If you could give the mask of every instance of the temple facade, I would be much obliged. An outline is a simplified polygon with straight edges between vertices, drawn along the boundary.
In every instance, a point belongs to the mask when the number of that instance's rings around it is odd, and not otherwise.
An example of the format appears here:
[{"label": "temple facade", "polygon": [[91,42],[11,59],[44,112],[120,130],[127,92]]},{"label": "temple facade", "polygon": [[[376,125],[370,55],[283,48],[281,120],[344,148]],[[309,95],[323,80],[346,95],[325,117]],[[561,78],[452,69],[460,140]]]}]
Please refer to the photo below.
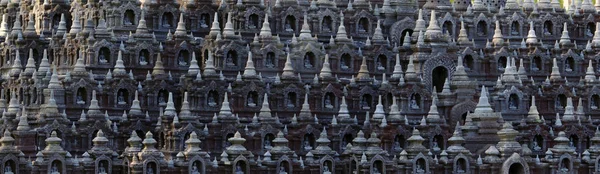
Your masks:
[{"label": "temple facade", "polygon": [[38,0],[32,1],[0,0],[0,49],[0,174],[152,174],[167,173],[190,174],[220,173],[239,174],[261,173],[272,174],[485,174],[489,173],[512,174],[600,174],[600,36],[600,1],[572,0],[562,4],[557,0],[436,0],[274,0],[175,0]]}]

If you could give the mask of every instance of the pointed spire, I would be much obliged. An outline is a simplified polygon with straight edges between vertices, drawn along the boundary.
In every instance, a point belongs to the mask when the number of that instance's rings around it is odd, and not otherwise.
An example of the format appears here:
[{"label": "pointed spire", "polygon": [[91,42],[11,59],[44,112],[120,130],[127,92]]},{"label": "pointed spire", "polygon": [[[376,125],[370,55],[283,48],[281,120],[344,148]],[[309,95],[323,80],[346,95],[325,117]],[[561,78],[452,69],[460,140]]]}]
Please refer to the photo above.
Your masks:
[{"label": "pointed spire", "polygon": [[492,42],[493,42],[495,46],[500,46],[504,45],[504,40],[501,28],[500,27],[500,23],[497,19],[495,22],[495,29]]},{"label": "pointed spire", "polygon": [[226,39],[227,38],[235,36],[235,34],[233,24],[231,20],[233,14],[230,12],[229,12],[227,17],[227,21],[223,30],[223,35]]},{"label": "pointed spire", "polygon": [[493,111],[489,102],[487,90],[485,86],[482,86],[480,96],[479,101],[476,107],[475,112],[476,113],[489,113],[493,112]]},{"label": "pointed spire", "polygon": [[551,70],[550,80],[561,80],[561,76],[558,65],[557,66],[557,61],[555,57],[553,60],[552,72]]},{"label": "pointed spire", "polygon": [[331,67],[330,68],[329,58],[329,54],[326,54],[325,57],[321,71],[319,75],[320,77],[324,79],[327,78],[332,78]]},{"label": "pointed spire", "polygon": [[185,36],[187,35],[187,31],[185,25],[186,25],[184,21],[184,13],[180,13],[179,21],[175,32],[174,34],[177,36]]},{"label": "pointed spire", "polygon": [[117,59],[116,63],[114,67],[113,74],[117,76],[121,75],[125,75],[127,73],[125,69],[124,62],[122,56],[122,52],[123,51],[119,50]]},{"label": "pointed spire", "polygon": [[282,77],[295,77],[294,69],[292,63],[289,51],[287,54],[285,65],[283,69]]},{"label": "pointed spire", "polygon": [[348,40],[348,38],[344,24],[344,14],[341,10],[340,12],[340,24],[338,28],[338,31],[336,35],[336,39],[339,40]]},{"label": "pointed spire", "polygon": [[220,25],[218,21],[218,12],[215,12],[214,17],[212,24],[212,26],[210,30],[209,35],[212,37],[216,37],[219,33],[220,35]]},{"label": "pointed spire", "polygon": [[595,82],[596,80],[596,78],[594,70],[592,63],[592,61],[590,58],[588,65],[587,70],[586,68],[586,73],[585,78],[586,82]]},{"label": "pointed spire", "polygon": [[360,68],[358,72],[357,79],[370,79],[368,68],[366,61],[366,57],[363,56],[362,61]]},{"label": "pointed spire", "polygon": [[24,73],[28,75],[32,75],[36,69],[36,65],[35,65],[36,63],[33,57],[33,49],[30,48],[29,53],[29,54],[26,66],[25,66],[26,68],[24,72]]},{"label": "pointed spire", "polygon": [[260,33],[260,36],[263,37],[270,37],[272,36],[269,20],[269,14],[265,14],[265,18],[263,23],[262,26]]},{"label": "pointed spire", "polygon": [[161,56],[161,53],[158,53],[156,63],[155,61],[155,66],[153,68],[152,75],[156,76],[157,75],[164,75],[165,73],[163,64]]},{"label": "pointed spire", "polygon": [[571,44],[571,43],[568,30],[567,26],[567,22],[565,22],[564,21],[562,34],[560,40],[560,44],[564,45],[565,44]]},{"label": "pointed spire", "polygon": [[534,26],[534,22],[532,21],[530,21],[530,26],[527,37],[526,42],[526,43],[531,44],[536,44],[538,41],[537,37],[535,33]]},{"label": "pointed spire", "polygon": [[308,16],[306,12],[304,15],[302,28],[300,32],[299,39],[308,39],[312,38],[311,33],[310,27],[308,23]]},{"label": "pointed spire", "polygon": [[248,56],[245,69],[243,75],[244,79],[245,78],[255,77],[257,75],[254,64],[251,50],[248,51]]},{"label": "pointed spire", "polygon": [[442,33],[441,29],[438,23],[435,10],[432,10],[431,13],[429,22],[429,26],[427,28],[425,32],[426,37],[432,39],[435,37],[436,37]]},{"label": "pointed spire", "polygon": [[233,113],[231,111],[230,105],[228,97],[228,93],[226,92],[224,96],[224,97],[221,108],[219,112],[219,116],[230,117],[228,116],[233,116]]}]

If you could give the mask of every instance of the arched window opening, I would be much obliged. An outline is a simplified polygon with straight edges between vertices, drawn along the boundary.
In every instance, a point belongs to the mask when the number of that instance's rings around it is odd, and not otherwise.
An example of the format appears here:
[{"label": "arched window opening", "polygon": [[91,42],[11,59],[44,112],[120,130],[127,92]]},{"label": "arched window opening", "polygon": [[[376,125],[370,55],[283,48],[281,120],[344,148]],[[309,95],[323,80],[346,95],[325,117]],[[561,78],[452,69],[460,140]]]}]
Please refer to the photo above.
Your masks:
[{"label": "arched window opening", "polygon": [[322,170],[322,174],[330,174],[333,172],[331,172],[333,169],[333,163],[329,160],[325,160],[322,165],[323,169]]},{"label": "arched window opening", "polygon": [[164,28],[169,28],[173,26],[174,26],[174,17],[172,13],[170,12],[165,12],[164,14],[163,12],[162,19],[161,23]]},{"label": "arched window opening", "polygon": [[295,32],[296,30],[296,18],[294,16],[288,15],[285,20],[284,29],[287,32]]},{"label": "arched window opening", "polygon": [[600,96],[596,94],[592,95],[590,102],[590,108],[595,110],[600,108]]},{"label": "arched window opening", "polygon": [[[55,32],[58,28],[60,24],[61,18],[61,14],[55,14],[52,18],[52,30],[53,28]],[[12,24],[8,24],[10,25],[8,27],[12,28],[13,27]],[[11,22],[7,22],[9,23]]]},{"label": "arched window opening", "polygon": [[579,139],[577,135],[574,134],[570,136],[569,141],[570,139],[569,144],[569,146],[574,149],[577,150],[579,146]]},{"label": "arched window opening", "polygon": [[286,103],[285,101],[287,107],[290,108],[294,108],[296,105],[297,98],[297,94],[294,92],[289,92],[287,95],[286,99]]},{"label": "arched window opening", "polygon": [[416,161],[415,172],[418,173],[425,173],[427,172],[427,168],[425,159],[421,158],[420,158]]},{"label": "arched window opening", "polygon": [[146,170],[145,168],[146,172],[144,173],[148,173],[150,174],[159,172],[157,168],[157,166],[155,162],[148,162],[146,165]]},{"label": "arched window opening", "polygon": [[331,17],[329,16],[324,16],[322,20],[321,28],[322,32],[331,32],[333,27],[333,21]]},{"label": "arched window opening", "polygon": [[443,89],[444,84],[448,77],[448,70],[444,67],[440,66],[435,68],[434,69],[432,72],[432,86],[436,88],[436,92],[441,92]]},{"label": "arched window opening", "polygon": [[376,69],[380,71],[385,71],[387,67],[387,57],[384,55],[379,55],[376,60]]},{"label": "arched window opening", "polygon": [[453,24],[449,21],[445,21],[443,25],[443,28],[442,29],[444,34],[447,34],[451,36],[453,35]]},{"label": "arched window opening", "polygon": [[363,109],[367,109],[367,110],[371,108],[372,104],[372,96],[369,94],[364,94],[361,99],[360,101],[360,105],[362,108]]},{"label": "arched window opening", "polygon": [[415,93],[416,94],[412,94],[410,100],[409,107],[412,109],[419,109],[420,107],[421,100],[421,96],[420,95]]},{"label": "arched window opening", "polygon": [[123,25],[126,26],[133,26],[134,24],[135,18],[135,14],[133,10],[126,10],[123,16]]},{"label": "arched window opening", "polygon": [[565,61],[565,62],[564,66],[565,64],[564,70],[565,68],[565,72],[570,72],[574,71],[575,67],[575,62],[573,58],[574,57],[568,57]]},{"label": "arched window opening", "polygon": [[405,146],[405,142],[406,140],[404,136],[402,135],[396,135],[394,139],[393,149],[394,151],[398,151],[398,152],[402,151]]},{"label": "arched window opening", "polygon": [[440,149],[445,149],[444,146],[444,138],[440,135],[435,135],[432,140],[431,149],[432,147],[433,151],[437,151],[435,152],[442,150]]},{"label": "arched window opening", "polygon": [[456,163],[458,164],[455,165],[456,169],[455,168],[456,173],[467,173],[465,172],[469,169],[467,169],[467,161],[463,158],[459,158]]},{"label": "arched window opening", "polygon": [[593,37],[596,29],[595,26],[596,25],[592,22],[591,22],[587,24],[587,26],[585,34],[588,37]]},{"label": "arched window opening", "polygon": [[138,56],[139,62],[139,64],[142,65],[147,65],[149,60],[148,58],[150,57],[149,51],[146,49],[142,49],[139,53],[139,58]]},{"label": "arched window opening", "polygon": [[509,104],[508,102],[509,109],[513,110],[517,110],[519,107],[519,100],[520,102],[518,95],[516,94],[511,94],[509,97]]},{"label": "arched window opening", "polygon": [[228,67],[234,67],[238,65],[238,55],[236,51],[231,50],[227,52],[226,56],[226,60],[225,65]]},{"label": "arched window opening", "polygon": [[570,171],[571,163],[569,159],[567,158],[563,158],[560,162],[558,168],[559,171],[562,172],[568,172]]},{"label": "arched window opening", "polygon": [[507,66],[507,57],[503,56],[502,56],[498,58],[497,63],[497,69],[501,71],[504,71],[506,66]]},{"label": "arched window opening", "polygon": [[520,25],[518,21],[513,21],[511,25],[511,35],[515,36],[519,36],[520,34]]},{"label": "arched window opening", "polygon": [[555,107],[558,109],[564,109],[566,107],[566,103],[567,97],[563,94],[559,94],[556,99],[555,102]]},{"label": "arched window opening", "polygon": [[273,145],[272,147],[272,141],[273,141],[275,137],[274,135],[269,133],[264,136],[263,144],[263,148],[264,150],[268,150],[272,149]]},{"label": "arched window opening", "polygon": [[333,109],[335,104],[335,97],[332,92],[327,92],[323,99],[324,101],[323,103],[325,108],[329,109]]},{"label": "arched window opening", "polygon": [[315,144],[315,139],[313,134],[312,133],[308,133],[304,135],[303,141],[303,145],[302,145],[304,150],[308,151],[312,150]]},{"label": "arched window opening", "polygon": [[394,97],[393,97],[392,93],[387,93],[385,97],[384,106],[386,108],[390,108],[394,101]]},{"label": "arched window opening", "polygon": [[532,143],[532,150],[535,151],[542,151],[543,149],[544,144],[544,140],[542,136],[538,134],[536,135],[535,135],[533,140]]},{"label": "arched window opening", "polygon": [[359,21],[357,29],[359,33],[369,33],[369,28],[370,30],[369,24],[369,20],[366,18],[360,18]]},{"label": "arched window opening", "polygon": [[100,174],[108,174],[109,172],[110,167],[109,164],[107,160],[102,160],[98,162],[97,173]]},{"label": "arched window opening", "polygon": [[541,70],[542,66],[542,61],[541,57],[537,56],[534,56],[532,61],[531,64],[531,70],[533,71],[537,71]]},{"label": "arched window opening", "polygon": [[186,50],[181,50],[178,55],[178,59],[177,60],[179,65],[182,66],[187,66],[189,61],[189,56],[190,56],[188,51]]},{"label": "arched window opening", "polygon": [[231,144],[228,140],[233,137],[234,137],[234,134],[232,133],[230,133],[226,135],[223,143],[223,149],[225,149],[230,146],[231,146]]},{"label": "arched window opening", "polygon": [[380,174],[385,173],[384,169],[383,162],[379,160],[376,160],[373,164],[372,169],[372,173],[375,174]]},{"label": "arched window opening", "polygon": [[199,174],[204,173],[203,166],[201,160],[198,160],[193,162],[190,171],[191,169],[190,173],[193,174]]},{"label": "arched window opening", "polygon": [[524,174],[525,172],[524,167],[519,163],[514,163],[510,165],[508,173],[513,174]]},{"label": "arched window opening", "polygon": [[168,94],[168,92],[166,90],[162,89],[160,90],[159,91],[157,95],[157,99],[158,105],[163,106],[165,106],[167,102]]},{"label": "arched window opening", "polygon": [[259,16],[256,14],[251,14],[248,18],[248,28],[250,29],[254,29],[258,28],[259,24]]},{"label": "arched window opening", "polygon": [[248,170],[247,172],[247,166],[246,162],[242,161],[238,161],[236,165],[235,174],[247,174]]},{"label": "arched window opening", "polygon": [[485,21],[479,21],[477,25],[477,35],[480,36],[487,36],[487,29],[488,31],[487,27],[488,27]]},{"label": "arched window opening", "polygon": [[265,67],[270,68],[274,68],[277,63],[276,64],[275,53],[271,52],[268,52],[266,55]]},{"label": "arched window opening", "polygon": [[110,51],[107,47],[103,47],[99,50],[98,57],[98,61],[100,64],[104,64],[109,63],[111,59],[110,58]]},{"label": "arched window opening", "polygon": [[282,161],[279,165],[279,172],[277,173],[282,174],[286,174],[290,172],[291,172],[289,162],[287,161]]},{"label": "arched window opening", "polygon": [[86,103],[87,99],[87,94],[85,88],[82,87],[77,90],[76,103],[81,105]]},{"label": "arched window opening", "polygon": [[219,102],[219,95],[217,91],[213,90],[209,91],[209,92],[207,96],[207,102],[208,106],[212,107],[216,107]]},{"label": "arched window opening", "polygon": [[[403,44],[404,42],[404,40],[406,37],[408,33],[408,36],[412,36],[412,34],[413,30],[409,29],[404,29],[406,30],[402,30],[402,35],[400,37],[400,43],[397,44]],[[411,42],[409,41],[408,41],[409,43]]]},{"label": "arched window opening", "polygon": [[250,91],[247,96],[247,101],[246,105],[249,107],[255,107],[257,106],[256,102],[258,101],[258,93],[255,91]]},{"label": "arched window opening", "polygon": [[351,143],[354,138],[355,137],[351,136],[353,135],[348,133],[343,136],[342,141],[340,145],[341,146],[340,148],[342,152],[345,151],[348,144]]},{"label": "arched window opening", "polygon": [[16,169],[16,165],[14,161],[12,160],[7,160],[4,164],[4,174],[8,174],[15,173],[17,168]]},{"label": "arched window opening", "polygon": [[545,36],[549,36],[553,34],[553,23],[550,21],[545,21],[544,24],[544,31],[543,29],[544,33],[543,33]]},{"label": "arched window opening", "polygon": [[117,93],[117,103],[120,105],[124,105],[128,103],[129,99],[128,97],[129,97],[128,91],[125,89],[119,89]]},{"label": "arched window opening", "polygon": [[58,160],[54,160],[51,164],[50,168],[50,172],[48,172],[54,174],[58,173],[62,173],[63,171],[62,161]]},{"label": "arched window opening", "polygon": [[470,55],[466,55],[464,58],[463,62],[465,70],[469,71],[469,70],[473,69],[474,65],[474,60],[472,56]]},{"label": "arched window opening", "polygon": [[204,14],[201,14],[200,19],[200,24],[200,28],[209,28],[211,23],[210,19],[210,15],[206,13],[202,13]]},{"label": "arched window opening", "polygon": [[350,70],[352,59],[350,55],[350,54],[345,53],[343,54],[342,55],[340,59],[340,69],[343,70]]},{"label": "arched window opening", "polygon": [[308,69],[313,69],[315,65],[316,59],[316,58],[315,54],[311,52],[307,52],[304,57],[304,67]]}]

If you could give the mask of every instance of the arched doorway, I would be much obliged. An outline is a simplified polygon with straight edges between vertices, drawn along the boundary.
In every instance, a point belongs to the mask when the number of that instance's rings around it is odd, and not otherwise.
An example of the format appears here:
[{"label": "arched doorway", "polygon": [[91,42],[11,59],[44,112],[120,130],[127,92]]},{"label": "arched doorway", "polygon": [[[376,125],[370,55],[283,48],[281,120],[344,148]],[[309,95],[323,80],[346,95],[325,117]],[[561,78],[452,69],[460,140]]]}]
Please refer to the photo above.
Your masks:
[{"label": "arched doorway", "polygon": [[508,173],[513,174],[522,174],[526,173],[524,171],[524,167],[519,163],[514,163],[510,165]]},{"label": "arched doorway", "polygon": [[439,66],[432,70],[432,87],[434,87],[436,88],[436,92],[441,92],[446,79],[448,78],[448,71],[445,67]]}]

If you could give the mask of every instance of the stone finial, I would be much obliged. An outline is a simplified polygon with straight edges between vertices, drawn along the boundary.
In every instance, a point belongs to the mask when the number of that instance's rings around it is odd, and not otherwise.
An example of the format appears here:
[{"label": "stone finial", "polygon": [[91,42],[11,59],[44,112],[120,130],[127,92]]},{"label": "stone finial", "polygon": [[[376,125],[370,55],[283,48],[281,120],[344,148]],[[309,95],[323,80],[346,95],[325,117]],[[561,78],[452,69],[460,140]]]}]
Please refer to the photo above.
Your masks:
[{"label": "stone finial", "polygon": [[557,62],[556,58],[554,58],[553,61],[552,72],[551,70],[550,80],[554,81],[558,80],[562,80],[559,68]]},{"label": "stone finial", "polygon": [[596,78],[594,70],[592,63],[592,61],[590,58],[588,65],[587,70],[586,68],[586,73],[585,78],[586,82],[591,83],[595,82],[596,80]]},{"label": "stone finial", "polygon": [[248,56],[246,64],[243,75],[244,78],[256,77],[257,73],[255,69],[254,63],[252,59],[254,59],[253,58],[251,50],[248,50]]},{"label": "stone finial", "polygon": [[118,55],[115,66],[114,67],[113,74],[117,76],[126,74],[127,73],[125,69],[124,62],[122,56],[122,52],[120,49],[118,52]]},{"label": "stone finial", "polygon": [[535,33],[534,27],[534,23],[532,20],[530,23],[530,27],[528,33],[526,41],[526,43],[531,44],[536,44],[538,41],[537,37]]},{"label": "stone finial", "polygon": [[44,149],[43,152],[64,152],[63,148],[61,146],[62,139],[60,139],[57,135],[56,131],[52,131],[50,137],[46,138],[45,141],[47,145]]},{"label": "stone finial", "polygon": [[[423,14],[422,9],[419,9],[418,16],[415,27],[414,31],[420,31],[418,32],[426,30],[426,22],[423,18]],[[416,32],[413,32],[413,37],[415,37]]]},{"label": "stone finial", "polygon": [[227,21],[223,30],[223,35],[226,39],[227,38],[235,36],[235,34],[233,24],[231,20],[233,14],[230,12],[229,12],[227,17]]},{"label": "stone finial", "polygon": [[562,45],[567,44],[571,44],[571,43],[568,30],[567,26],[567,22],[564,22],[563,27],[562,36],[561,34],[560,43]]},{"label": "stone finial", "polygon": [[382,101],[382,97],[380,94],[378,97],[378,102],[376,106],[376,110],[375,110],[373,115],[373,119],[378,120],[380,120],[384,118],[385,117],[385,113]]},{"label": "stone finial", "polygon": [[290,54],[288,51],[287,55],[285,65],[283,69],[282,77],[291,78],[295,77],[294,69],[292,63]]},{"label": "stone finial", "polygon": [[198,138],[198,137],[196,133],[197,132],[193,132],[189,135],[191,136],[185,141],[186,147],[186,148],[184,152],[187,155],[185,156],[189,156],[195,152],[200,152],[201,150],[200,146],[201,142]]},{"label": "stone finial", "polygon": [[495,46],[500,46],[504,45],[504,40],[502,32],[500,25],[500,23],[497,19],[495,22],[495,29],[492,42],[493,42]]},{"label": "stone finial", "polygon": [[192,60],[190,61],[190,65],[188,71],[188,75],[195,75],[200,73],[200,67],[199,67],[195,52],[192,52]]},{"label": "stone finial", "polygon": [[336,35],[336,40],[348,40],[348,38],[344,24],[344,14],[341,10],[340,13],[340,24],[338,28],[338,31]]},{"label": "stone finial", "polygon": [[568,97],[567,100],[564,114],[562,119],[564,120],[562,121],[575,121],[574,110],[573,102],[571,97]]},{"label": "stone finial", "polygon": [[222,103],[221,108],[219,112],[219,116],[224,116],[226,117],[233,116],[233,113],[231,111],[230,105],[228,97],[228,93],[225,93],[224,98]]},{"label": "stone finial", "polygon": [[358,72],[357,79],[364,79],[362,80],[370,79],[370,77],[367,64],[366,57],[363,56],[360,68]]},{"label": "stone finial", "polygon": [[325,57],[321,71],[319,75],[319,77],[324,79],[327,78],[332,78],[332,76],[331,69],[329,59],[329,54],[326,54]]},{"label": "stone finial", "polygon": [[349,119],[350,117],[348,108],[346,102],[345,96],[342,96],[341,104],[340,104],[339,108],[340,108],[338,112],[338,117],[341,119]]},{"label": "stone finial", "polygon": [[28,122],[27,114],[26,112],[22,112],[20,117],[19,118],[19,122],[17,127],[17,131],[29,131],[31,129]]},{"label": "stone finial", "polygon": [[429,39],[433,39],[433,37],[437,37],[438,35],[442,34],[442,32],[437,19],[435,10],[432,10],[431,13],[430,17],[429,24],[425,32],[425,34]]},{"label": "stone finial", "polygon": [[186,25],[184,21],[185,21],[184,18],[184,13],[180,13],[179,22],[178,22],[176,30],[174,34],[178,36],[183,36],[187,35],[187,30],[185,26]]},{"label": "stone finial", "polygon": [[302,28],[300,32],[299,39],[308,39],[312,38],[311,33],[310,27],[308,23],[308,21],[309,19],[307,14],[305,13],[304,15]]},{"label": "stone finial", "polygon": [[157,75],[164,75],[165,73],[163,64],[162,59],[161,53],[158,53],[156,63],[155,61],[155,66],[154,66],[152,71],[152,75],[156,76]]},{"label": "stone finial", "polygon": [[531,105],[529,109],[528,116],[527,118],[536,122],[540,122],[540,116],[537,107],[535,103],[535,96],[532,96],[531,103]]},{"label": "stone finial", "polygon": [[373,41],[377,41],[379,42],[385,40],[384,37],[381,26],[381,20],[378,20],[377,23],[377,25],[374,32],[373,37]]},{"label": "stone finial", "polygon": [[493,111],[489,102],[487,89],[486,88],[485,86],[482,86],[478,104],[477,105],[475,111],[475,113],[492,113]]},{"label": "stone finial", "polygon": [[218,21],[218,12],[215,12],[214,17],[211,28],[209,34],[212,37],[216,37],[218,33],[219,35],[220,33],[220,25]]},{"label": "stone finial", "polygon": [[270,37],[272,36],[269,20],[269,15],[267,14],[265,14],[265,18],[263,23],[262,26],[260,33],[260,36],[263,37]]},{"label": "stone finial", "polygon": [[153,152],[158,150],[155,148],[155,144],[157,144],[157,141],[153,138],[153,134],[149,131],[148,131],[145,136],[145,138],[142,142],[142,143],[144,147],[142,150],[142,152]]},{"label": "stone finial", "polygon": [[[0,36],[7,38],[8,34],[10,34],[8,23],[8,17],[7,15],[9,14],[4,13],[6,14],[3,14],[1,23],[0,24]],[[64,13],[63,15],[63,20],[64,18]],[[58,31],[57,32],[58,34]]]},{"label": "stone finial", "polygon": [[139,19],[138,25],[136,29],[136,34],[148,34],[149,31],[148,30],[145,18],[145,10],[143,10],[143,5],[142,5],[141,9],[140,21]]},{"label": "stone finial", "polygon": [[36,63],[33,57],[33,49],[30,48],[29,53],[29,54],[26,66],[24,73],[25,74],[29,75],[33,75],[33,74],[36,70]]},{"label": "stone finial", "polygon": [[396,54],[396,60],[393,72],[393,76],[392,74],[391,78],[400,78],[400,77],[403,73],[400,61],[400,55],[398,54]]},{"label": "stone finial", "polygon": [[268,98],[268,94],[266,93],[265,93],[263,98],[263,102],[261,107],[259,116],[261,117],[268,118],[272,117],[272,116],[271,112]]}]

